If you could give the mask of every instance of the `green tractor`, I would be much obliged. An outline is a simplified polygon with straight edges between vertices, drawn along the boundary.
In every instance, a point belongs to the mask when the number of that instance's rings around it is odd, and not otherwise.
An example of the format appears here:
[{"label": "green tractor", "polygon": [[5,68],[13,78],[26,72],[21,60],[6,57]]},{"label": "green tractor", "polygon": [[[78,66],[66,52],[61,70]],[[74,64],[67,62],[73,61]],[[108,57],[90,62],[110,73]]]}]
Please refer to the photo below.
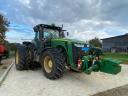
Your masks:
[{"label": "green tractor", "polygon": [[37,25],[33,28],[35,33],[35,38],[31,41],[33,42],[23,42],[23,44],[17,44],[16,46],[15,61],[15,65],[17,70],[21,70],[30,69],[30,66],[33,64],[40,64],[42,67],[43,72],[45,76],[49,79],[57,79],[63,76],[63,75],[67,68],[75,71],[78,72],[86,72],[84,73],[89,74],[92,72],[97,72],[99,71],[111,74],[116,74],[120,72],[121,70],[120,62],[116,61],[116,60],[101,58],[102,52],[100,49],[96,48],[89,47],[89,45],[82,41],[79,41],[71,39],[66,39],[65,37],[65,33],[62,27],[55,26],[55,25],[54,25],[41,24]]}]

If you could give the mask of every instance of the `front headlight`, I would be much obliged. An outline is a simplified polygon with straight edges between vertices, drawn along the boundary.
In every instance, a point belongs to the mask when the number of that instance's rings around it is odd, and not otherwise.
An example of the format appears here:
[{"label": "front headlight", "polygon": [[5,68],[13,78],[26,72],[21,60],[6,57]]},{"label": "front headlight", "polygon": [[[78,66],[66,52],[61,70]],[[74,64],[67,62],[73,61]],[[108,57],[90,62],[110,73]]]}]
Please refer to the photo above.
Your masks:
[{"label": "front headlight", "polygon": [[89,46],[88,48],[87,44],[85,44],[75,43],[74,45],[75,47],[80,49],[81,51],[86,52],[89,50]]}]

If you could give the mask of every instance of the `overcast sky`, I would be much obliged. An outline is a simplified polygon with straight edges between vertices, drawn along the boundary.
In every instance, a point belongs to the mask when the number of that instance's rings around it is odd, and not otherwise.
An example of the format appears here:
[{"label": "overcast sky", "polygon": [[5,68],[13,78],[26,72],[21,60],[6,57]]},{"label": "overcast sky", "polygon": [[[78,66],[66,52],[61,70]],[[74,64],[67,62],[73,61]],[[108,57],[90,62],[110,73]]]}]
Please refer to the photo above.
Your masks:
[{"label": "overcast sky", "polygon": [[91,39],[95,37],[103,38],[121,35],[128,33],[128,0],[0,0],[0,13],[4,14],[9,20],[11,24],[10,25],[9,32],[7,32],[7,39],[11,41],[12,42],[21,42],[23,38],[24,39],[30,39],[34,37],[34,33],[32,29],[33,26],[37,24],[42,23],[50,24],[54,23],[61,26],[62,24],[64,25],[64,29],[67,29],[70,34],[71,37],[74,38],[82,40],[87,40]]}]

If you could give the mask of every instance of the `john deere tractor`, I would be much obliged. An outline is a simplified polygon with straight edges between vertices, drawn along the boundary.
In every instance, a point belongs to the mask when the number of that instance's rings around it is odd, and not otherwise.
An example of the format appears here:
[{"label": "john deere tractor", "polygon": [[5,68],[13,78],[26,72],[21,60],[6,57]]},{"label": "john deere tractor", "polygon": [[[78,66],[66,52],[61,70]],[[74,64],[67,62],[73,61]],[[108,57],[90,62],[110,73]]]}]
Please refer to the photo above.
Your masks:
[{"label": "john deere tractor", "polygon": [[91,72],[97,72],[99,71],[111,74],[116,74],[120,72],[121,70],[120,62],[110,59],[108,59],[102,58],[102,51],[98,48],[93,47],[89,47],[89,45],[82,41],[79,41],[71,39],[66,39],[65,37],[65,33],[62,27],[54,26],[56,25],[39,24],[34,27],[35,36],[32,42],[23,42],[23,44],[17,44],[16,46],[15,61],[15,65],[17,70],[21,70],[30,69],[31,65],[36,64],[40,64],[42,67],[43,72],[45,76],[49,79],[57,79],[63,76],[63,75],[67,68],[68,69],[73,70],[77,72],[84,72],[87,74],[91,74]]}]

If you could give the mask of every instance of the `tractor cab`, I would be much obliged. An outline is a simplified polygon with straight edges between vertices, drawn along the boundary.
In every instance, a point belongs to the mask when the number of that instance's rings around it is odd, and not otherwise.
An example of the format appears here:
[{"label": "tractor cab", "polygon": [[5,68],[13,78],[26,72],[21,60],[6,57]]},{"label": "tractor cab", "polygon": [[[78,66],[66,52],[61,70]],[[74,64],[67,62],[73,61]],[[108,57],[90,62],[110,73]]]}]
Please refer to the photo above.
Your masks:
[{"label": "tractor cab", "polygon": [[64,38],[65,37],[64,34],[65,29],[64,31],[63,28],[64,27],[60,27],[53,25],[55,24],[50,25],[44,24],[40,24],[36,25],[33,29],[35,33],[35,37],[33,41],[34,45],[35,45],[36,49],[40,49],[36,51],[39,53],[42,52],[40,51],[49,47],[51,47],[51,40],[60,38]]},{"label": "tractor cab", "polygon": [[62,27],[55,26],[54,24],[50,25],[42,24],[38,24],[40,25],[36,25],[33,29],[34,29],[34,32],[36,32],[35,39],[39,39],[46,40],[54,38],[61,38],[66,37],[64,35],[64,31],[66,30],[62,30]]}]

